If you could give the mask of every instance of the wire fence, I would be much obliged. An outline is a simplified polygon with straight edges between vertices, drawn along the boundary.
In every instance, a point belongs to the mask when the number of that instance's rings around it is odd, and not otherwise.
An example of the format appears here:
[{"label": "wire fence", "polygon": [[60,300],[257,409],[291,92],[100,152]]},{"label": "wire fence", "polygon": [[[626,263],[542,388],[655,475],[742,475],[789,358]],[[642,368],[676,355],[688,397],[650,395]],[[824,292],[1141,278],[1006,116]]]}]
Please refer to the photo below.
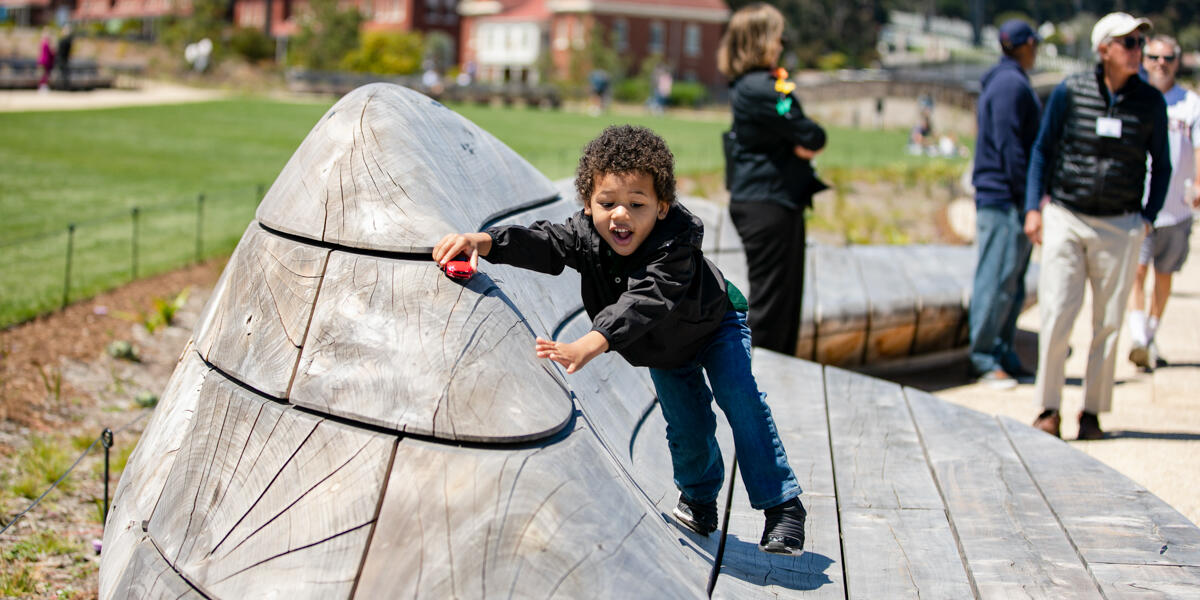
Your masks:
[{"label": "wire fence", "polygon": [[0,327],[6,327],[64,307],[74,301],[92,296],[131,281],[230,252],[240,238],[262,197],[265,187],[261,184],[249,189],[235,189],[213,194],[200,193],[193,197],[131,207],[128,211],[69,224],[63,229],[0,243]]},{"label": "wire fence", "polygon": [[114,437],[140,421],[154,411],[145,409],[135,418],[115,430],[105,427],[99,435],[53,483],[28,506],[16,515],[0,529],[0,535],[6,532],[26,514],[38,505],[48,494],[59,486],[74,470],[87,455],[99,444],[104,448],[104,463],[103,478],[104,492],[102,508],[102,523],[106,523],[110,502],[110,451],[114,443]]}]

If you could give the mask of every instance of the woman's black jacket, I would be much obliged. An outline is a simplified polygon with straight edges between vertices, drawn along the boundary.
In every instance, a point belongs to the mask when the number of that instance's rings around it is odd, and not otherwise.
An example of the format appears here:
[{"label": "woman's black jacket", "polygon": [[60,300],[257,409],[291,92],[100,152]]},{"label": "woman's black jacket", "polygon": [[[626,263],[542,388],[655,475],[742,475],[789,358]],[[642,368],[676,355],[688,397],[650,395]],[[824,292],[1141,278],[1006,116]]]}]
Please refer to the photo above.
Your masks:
[{"label": "woman's black jacket", "polygon": [[[747,72],[730,83],[730,100],[733,119],[732,129],[723,136],[726,162],[726,186],[730,192],[732,201],[763,201],[774,202],[797,210],[810,206],[812,195],[829,187],[817,178],[810,162],[794,155],[794,147],[798,145],[814,151],[823,148],[826,142],[826,132],[816,123],[806,117],[795,94],[776,92],[776,79],[773,71],[762,69]],[[787,109],[780,114],[781,99]]]}]

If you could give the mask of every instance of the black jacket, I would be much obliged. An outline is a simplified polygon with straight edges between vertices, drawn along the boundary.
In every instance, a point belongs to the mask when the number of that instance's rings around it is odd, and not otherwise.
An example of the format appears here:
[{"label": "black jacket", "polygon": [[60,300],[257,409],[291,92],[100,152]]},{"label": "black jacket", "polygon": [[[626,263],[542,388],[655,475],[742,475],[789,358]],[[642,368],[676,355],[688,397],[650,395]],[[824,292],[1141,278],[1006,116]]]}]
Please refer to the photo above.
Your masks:
[{"label": "black jacket", "polygon": [[561,225],[541,220],[528,227],[510,226],[487,228],[493,245],[485,260],[555,275],[568,266],[581,273],[581,295],[594,329],[606,337],[611,348],[637,367],[676,368],[694,358],[707,340],[713,335],[732,306],[720,271],[702,255],[703,223],[680,205],[674,203],[665,218],[657,222],[647,239],[631,256],[622,257],[612,252],[596,231],[590,217],[579,211]]},{"label": "black jacket", "polygon": [[[733,202],[754,201],[775,202],[793,209],[800,209],[810,206],[812,195],[828,187],[817,178],[810,162],[797,157],[792,150],[798,145],[813,150],[824,148],[827,136],[820,126],[806,117],[795,94],[783,94],[775,90],[776,78],[771,70],[762,69],[748,72],[730,83],[730,100],[733,117],[732,129],[725,134],[726,184]],[[776,107],[788,98],[791,102],[782,116]]]}]

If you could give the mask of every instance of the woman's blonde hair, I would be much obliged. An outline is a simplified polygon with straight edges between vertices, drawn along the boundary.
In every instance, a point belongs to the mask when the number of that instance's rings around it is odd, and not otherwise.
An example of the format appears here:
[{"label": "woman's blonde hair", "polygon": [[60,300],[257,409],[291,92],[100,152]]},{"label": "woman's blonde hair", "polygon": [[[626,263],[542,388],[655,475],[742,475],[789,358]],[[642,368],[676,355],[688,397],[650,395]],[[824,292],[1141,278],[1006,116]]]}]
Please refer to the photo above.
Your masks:
[{"label": "woman's blonde hair", "polygon": [[765,3],[758,2],[739,9],[732,15],[727,29],[722,38],[717,56],[718,68],[725,76],[734,79],[754,68],[773,68],[771,53],[773,45],[779,44],[784,31],[785,23],[783,16],[775,7]]}]

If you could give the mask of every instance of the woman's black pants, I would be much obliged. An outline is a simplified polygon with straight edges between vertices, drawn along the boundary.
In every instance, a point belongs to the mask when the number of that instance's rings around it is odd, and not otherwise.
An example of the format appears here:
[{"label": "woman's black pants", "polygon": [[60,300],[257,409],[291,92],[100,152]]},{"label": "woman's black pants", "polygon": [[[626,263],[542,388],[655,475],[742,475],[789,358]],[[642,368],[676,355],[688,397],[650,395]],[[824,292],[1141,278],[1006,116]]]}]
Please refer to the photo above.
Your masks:
[{"label": "woman's black pants", "polygon": [[773,202],[746,202],[732,201],[730,205],[730,215],[743,244],[747,261],[750,286],[748,319],[753,345],[794,356],[801,318],[801,305],[804,277],[806,234],[803,210],[791,209]]}]

